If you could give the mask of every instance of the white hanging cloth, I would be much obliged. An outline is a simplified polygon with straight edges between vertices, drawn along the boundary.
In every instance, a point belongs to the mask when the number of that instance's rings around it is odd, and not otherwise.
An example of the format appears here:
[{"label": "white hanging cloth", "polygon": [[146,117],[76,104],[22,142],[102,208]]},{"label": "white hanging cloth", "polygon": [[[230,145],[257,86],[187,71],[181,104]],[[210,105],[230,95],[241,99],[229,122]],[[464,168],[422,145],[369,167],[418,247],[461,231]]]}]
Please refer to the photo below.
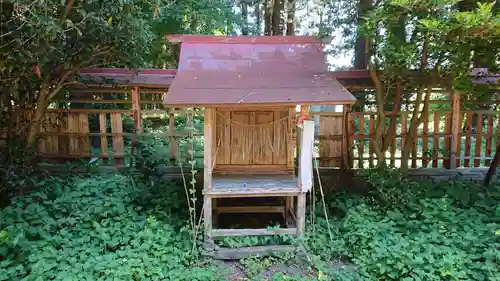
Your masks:
[{"label": "white hanging cloth", "polygon": [[300,144],[299,173],[299,188],[301,192],[307,192],[312,189],[313,181],[313,158],[314,136],[314,121],[310,120],[305,120],[298,126],[302,127],[301,140]]}]

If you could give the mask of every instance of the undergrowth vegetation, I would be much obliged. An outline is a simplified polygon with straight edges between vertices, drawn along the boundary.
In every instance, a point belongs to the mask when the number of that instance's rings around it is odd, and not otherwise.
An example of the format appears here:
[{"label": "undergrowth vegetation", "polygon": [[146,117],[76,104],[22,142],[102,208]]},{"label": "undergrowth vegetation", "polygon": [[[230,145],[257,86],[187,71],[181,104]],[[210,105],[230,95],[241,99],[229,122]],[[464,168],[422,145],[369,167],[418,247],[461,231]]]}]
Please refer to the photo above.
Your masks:
[{"label": "undergrowth vegetation", "polygon": [[[334,197],[326,198],[331,236],[324,218],[322,206],[317,204],[314,225],[309,224],[306,236],[301,241],[288,237],[274,238],[233,238],[223,240],[224,246],[237,247],[275,242],[302,243],[306,252],[300,261],[295,254],[262,259],[258,258],[244,259],[240,263],[251,280],[265,280],[259,273],[272,266],[280,269],[267,276],[270,280],[500,280],[500,190],[497,186],[484,189],[473,183],[459,183],[409,182],[400,178],[398,172],[371,170],[364,175],[371,186],[364,194],[356,194],[347,190],[332,193]],[[200,254],[201,234],[193,248],[193,234],[185,186],[161,179],[155,172],[148,176],[143,173],[128,172],[124,174],[63,175],[41,178],[36,181],[36,192],[14,198],[9,206],[0,211],[0,280],[232,280],[228,268],[204,259]],[[300,264],[301,272],[281,270],[283,266]],[[191,193],[193,188],[186,189]]]}]

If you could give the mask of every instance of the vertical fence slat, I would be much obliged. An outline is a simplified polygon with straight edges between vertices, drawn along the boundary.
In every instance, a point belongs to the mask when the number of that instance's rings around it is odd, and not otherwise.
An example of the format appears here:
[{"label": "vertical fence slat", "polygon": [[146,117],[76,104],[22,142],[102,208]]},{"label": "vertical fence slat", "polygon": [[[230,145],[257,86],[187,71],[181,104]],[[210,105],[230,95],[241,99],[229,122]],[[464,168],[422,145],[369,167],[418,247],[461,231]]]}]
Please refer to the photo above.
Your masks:
[{"label": "vertical fence slat", "polygon": [[[390,145],[390,164],[393,166],[397,165],[396,164],[396,158],[397,144],[397,140],[398,136],[400,136],[397,132],[396,128],[394,128],[393,135],[391,138]],[[396,115],[394,117],[397,121],[398,116]],[[402,114],[398,117],[401,119],[402,118]]]},{"label": "vertical fence slat", "polygon": [[[108,143],[106,134],[107,122],[106,113],[100,113],[99,116],[99,123],[100,131],[101,137],[100,135],[101,154],[103,155],[107,155],[108,153]],[[105,161],[103,160],[104,163],[109,163],[109,161]]]},{"label": "vertical fence slat", "polygon": [[368,117],[370,117],[369,124],[369,164],[370,168],[373,168],[374,166],[374,144],[373,140],[375,129],[375,117],[373,114]]},{"label": "vertical fence slat", "polygon": [[187,120],[186,124],[187,124],[188,135],[187,150],[188,154],[187,152],[188,161],[194,160],[194,140],[193,136],[194,130],[193,123],[194,113],[194,109],[192,108],[187,110],[186,114]]},{"label": "vertical fence slat", "polygon": [[429,161],[428,152],[429,148],[428,144],[429,134],[429,114],[424,115],[423,123],[422,142],[422,154],[423,158],[422,161],[422,165],[423,167],[427,167]]},{"label": "vertical fence slat", "polygon": [[450,150],[450,168],[455,169],[460,164],[457,161],[457,153],[459,149],[460,139],[459,141],[460,123],[460,93],[454,90],[451,94],[452,103],[451,122],[451,129]]},{"label": "vertical fence slat", "polygon": [[467,112],[466,129],[465,147],[463,148],[465,149],[464,154],[465,159],[464,162],[464,167],[470,167],[470,163],[471,143],[472,123],[473,112]]},{"label": "vertical fence slat", "polygon": [[456,167],[462,167],[463,160],[462,162],[461,160],[463,151],[462,148],[462,142],[463,144],[462,138],[464,134],[463,133],[462,127],[466,117],[466,115],[465,113],[461,113],[460,115],[459,130],[457,144],[457,151],[456,156],[457,154],[457,158],[456,163],[457,161]]},{"label": "vertical fence slat", "polygon": [[177,139],[175,135],[176,131],[175,122],[175,116],[173,112],[173,110],[169,115],[169,135],[168,139],[170,147],[170,161],[171,163],[175,163],[177,159],[178,147]]},{"label": "vertical fence slat", "polygon": [[365,139],[364,138],[364,117],[363,113],[362,113],[358,115],[358,157],[359,155],[358,162],[358,167],[360,168],[364,168],[363,162],[364,150]]},{"label": "vertical fence slat", "polygon": [[[493,116],[490,114],[488,114],[487,122],[486,145],[485,157],[491,157],[492,150],[492,146],[493,134],[492,136],[493,130]],[[489,166],[491,162],[489,159],[487,160],[485,160],[485,166]]]},{"label": "vertical fence slat", "polygon": [[411,158],[411,167],[413,168],[417,168],[417,152],[418,138],[419,140],[418,133],[418,127],[414,129],[417,131],[415,132],[414,133],[415,138],[412,144]]},{"label": "vertical fence slat", "polygon": [[451,145],[450,141],[451,141],[452,130],[451,117],[451,112],[445,112],[444,115],[444,131],[445,133],[443,137],[443,167],[449,169],[450,167]]},{"label": "vertical fence slat", "polygon": [[[351,137],[348,138],[348,150],[347,152],[349,156],[349,167],[353,167],[354,161],[353,151],[352,150],[354,142],[355,125],[354,122],[354,116],[351,111],[348,115],[348,119],[349,123],[348,122],[349,133]],[[343,107],[347,109],[345,110],[349,110],[351,109],[346,106]]]},{"label": "vertical fence slat", "polygon": [[433,159],[432,166],[433,168],[437,168],[438,166],[438,162],[439,142],[439,114],[438,112],[434,112],[433,121],[433,129],[434,127],[433,134]]},{"label": "vertical fence slat", "polygon": [[[483,132],[482,134],[483,125],[482,127],[483,120],[483,116],[482,112],[477,114],[476,124],[475,143],[475,153],[474,157],[481,157],[482,140]],[[481,163],[481,159],[475,159],[474,162],[474,167],[480,167]]]},{"label": "vertical fence slat", "polygon": [[112,140],[112,147],[113,155],[116,160],[115,164],[124,164],[124,158],[123,160],[124,152],[124,143],[123,134],[122,114],[120,113],[110,113],[111,127],[111,132],[118,135],[113,135]]},{"label": "vertical fence slat", "polygon": [[[402,113],[401,114],[401,129],[400,148],[400,152],[401,152],[405,149],[404,148],[406,142],[407,132],[407,121],[408,117],[405,111]],[[402,154],[400,153],[400,154],[399,158],[401,159]],[[400,160],[400,165],[402,164],[402,160]]]}]

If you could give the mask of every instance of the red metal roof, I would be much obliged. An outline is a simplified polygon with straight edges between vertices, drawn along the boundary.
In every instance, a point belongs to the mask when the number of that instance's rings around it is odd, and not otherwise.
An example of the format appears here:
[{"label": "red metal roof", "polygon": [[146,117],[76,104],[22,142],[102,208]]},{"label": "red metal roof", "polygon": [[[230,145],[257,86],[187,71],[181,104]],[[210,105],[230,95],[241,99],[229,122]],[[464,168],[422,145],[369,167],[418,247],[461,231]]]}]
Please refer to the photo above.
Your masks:
[{"label": "red metal roof", "polygon": [[179,67],[175,78],[164,101],[167,106],[176,107],[199,105],[211,106],[231,104],[267,104],[276,103],[299,104],[350,104],[355,102],[355,98],[333,77],[327,77],[327,68],[321,42],[311,37],[290,36],[262,37],[232,37],[210,36],[183,36],[182,41]]}]

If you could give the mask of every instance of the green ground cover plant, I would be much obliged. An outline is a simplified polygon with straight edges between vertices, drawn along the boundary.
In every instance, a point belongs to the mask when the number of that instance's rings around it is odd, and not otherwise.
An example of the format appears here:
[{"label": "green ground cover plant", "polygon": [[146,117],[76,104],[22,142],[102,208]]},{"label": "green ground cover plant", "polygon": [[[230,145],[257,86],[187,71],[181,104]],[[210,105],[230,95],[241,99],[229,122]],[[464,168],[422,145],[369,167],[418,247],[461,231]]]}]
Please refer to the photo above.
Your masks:
[{"label": "green ground cover plant", "polygon": [[[194,248],[190,216],[184,186],[161,178],[154,173],[149,176],[128,172],[123,174],[115,173],[93,173],[85,175],[61,175],[36,179],[36,192],[14,198],[9,206],[0,211],[0,280],[233,280],[229,269],[200,256],[201,235]],[[239,262],[250,280],[264,280],[260,272],[269,267],[298,266],[302,272],[273,271],[265,279],[274,280],[500,280],[500,189],[496,186],[485,189],[473,183],[436,183],[431,181],[409,182],[400,178],[396,171],[370,170],[365,175],[371,187],[363,192],[354,193],[347,188],[326,199],[333,237],[329,235],[321,204],[317,204],[314,225],[309,224],[305,239],[289,243],[302,243],[306,252],[303,259],[291,256],[262,259],[252,258]],[[222,241],[229,246],[245,246],[266,243],[270,240],[243,239]]]}]

